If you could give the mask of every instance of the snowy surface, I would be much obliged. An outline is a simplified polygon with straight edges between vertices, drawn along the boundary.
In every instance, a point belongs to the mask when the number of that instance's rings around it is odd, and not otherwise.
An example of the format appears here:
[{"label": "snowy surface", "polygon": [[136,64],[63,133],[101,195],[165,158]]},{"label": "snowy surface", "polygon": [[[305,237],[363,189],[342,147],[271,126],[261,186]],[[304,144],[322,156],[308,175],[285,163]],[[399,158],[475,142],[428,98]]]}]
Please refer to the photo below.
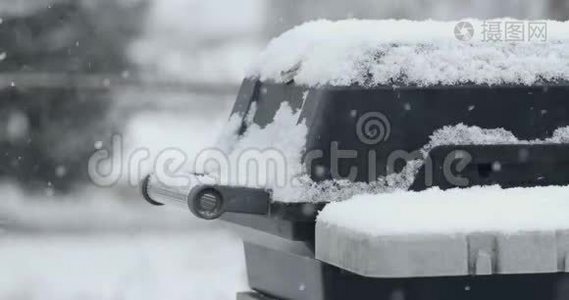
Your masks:
[{"label": "snowy surface", "polygon": [[434,132],[430,137],[430,143],[423,149],[427,150],[439,145],[477,145],[500,144],[550,144],[569,143],[569,127],[561,127],[554,130],[551,137],[542,140],[538,139],[532,140],[520,140],[511,132],[502,128],[489,129],[481,128],[477,126],[468,126],[462,123],[452,126],[446,126]]},{"label": "snowy surface", "polygon": [[378,195],[358,195],[347,201],[328,204],[319,214],[317,222],[321,224],[329,224],[372,235],[413,234],[442,234],[484,232],[504,232],[509,233],[535,231],[547,231],[563,229],[569,229],[569,219],[565,213],[569,207],[569,203],[566,199],[569,187],[552,186],[548,187],[520,188],[503,189],[497,186],[475,187],[465,189],[453,189],[444,191],[434,188],[420,192],[400,192]]},{"label": "snowy surface", "polygon": [[285,201],[294,202],[333,202],[347,200],[356,195],[369,193],[374,194],[381,194],[407,190],[412,184],[418,171],[422,166],[430,150],[437,146],[446,145],[477,145],[500,144],[546,144],[565,143],[569,142],[569,127],[562,127],[555,130],[551,137],[541,140],[520,140],[513,133],[502,128],[487,129],[476,126],[468,126],[461,123],[456,125],[449,125],[435,131],[430,137],[430,141],[419,150],[423,158],[408,161],[405,167],[398,173],[393,173],[386,176],[381,176],[376,180],[369,183],[361,182],[352,182],[348,180],[329,180],[318,182],[314,182],[306,175],[295,177],[293,181],[292,188],[287,190],[289,197]]},{"label": "snowy surface", "polygon": [[241,241],[236,234],[218,222],[208,222],[197,220],[187,211],[165,207],[157,208],[144,203],[137,194],[121,194],[115,189],[103,189],[87,188],[71,195],[56,197],[26,194],[13,185],[2,184],[0,188],[3,196],[0,206],[0,299],[232,299],[237,291],[248,290],[245,272],[244,254]]},{"label": "snowy surface", "polygon": [[[251,118],[244,117],[248,128],[242,135],[238,135],[238,131],[242,123],[243,116],[233,115],[220,135],[215,149],[205,151],[207,158],[218,162],[214,164],[200,164],[198,158],[194,170],[199,171],[204,171],[211,176],[220,184],[236,186],[245,186],[272,190],[273,199],[277,201],[292,202],[297,198],[295,184],[297,178],[303,175],[304,170],[301,161],[306,142],[307,127],[303,122],[299,122],[299,112],[294,112],[287,102],[283,102],[271,123],[263,127],[251,122]],[[256,108],[252,107],[247,116],[253,116]]]},{"label": "snowy surface", "polygon": [[[333,21],[321,20],[306,23],[291,30],[272,40],[250,71],[248,76],[259,77],[264,80],[286,81],[292,75],[296,83],[311,86],[328,84],[342,86],[355,84],[366,85],[417,85],[424,86],[441,84],[446,85],[465,83],[486,84],[512,83],[529,85],[542,80],[569,80],[569,22],[547,21],[547,42],[488,42],[483,40],[481,20],[467,19],[463,21],[471,23],[475,31],[473,38],[469,42],[459,41],[454,35],[454,28],[459,21],[450,22],[391,20],[351,20]],[[498,19],[493,21],[515,21],[510,19]]]},{"label": "snowy surface", "polygon": [[245,277],[244,256],[240,242],[237,238],[224,232],[211,230],[198,232],[126,235],[63,235],[19,236],[3,235],[0,241],[0,299],[134,299],[139,300],[146,299],[234,299],[236,291],[248,290]]}]

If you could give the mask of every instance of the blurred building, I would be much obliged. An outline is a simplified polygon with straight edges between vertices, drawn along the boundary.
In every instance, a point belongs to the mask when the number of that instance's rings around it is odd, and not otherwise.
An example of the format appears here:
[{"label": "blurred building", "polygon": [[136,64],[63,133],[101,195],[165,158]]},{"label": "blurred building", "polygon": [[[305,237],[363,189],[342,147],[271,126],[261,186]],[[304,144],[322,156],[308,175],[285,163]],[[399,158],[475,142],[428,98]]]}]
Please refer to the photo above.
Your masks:
[{"label": "blurred building", "polygon": [[503,0],[499,1],[489,0],[400,0],[396,1],[354,0],[350,1],[340,0],[293,0],[287,1],[269,0],[271,4],[267,4],[267,36],[274,36],[292,27],[307,21],[321,18],[332,19],[358,18],[369,19],[403,18],[420,20],[427,19],[450,20],[464,18],[478,18],[482,19],[504,17],[510,17],[524,19],[546,19],[567,20],[569,16],[569,2],[565,0],[546,0],[542,1],[528,0]]},{"label": "blurred building", "polygon": [[87,180],[87,158],[94,151],[93,146],[96,141],[107,139],[120,125],[109,117],[112,101],[107,77],[114,75],[119,75],[132,67],[126,54],[127,47],[141,29],[144,2],[105,0],[101,1],[61,0],[57,1],[29,0],[13,0],[8,3],[4,1],[0,6],[1,23],[0,28],[0,177],[16,179],[30,188],[44,190],[50,193],[57,189],[67,189],[73,182]]}]

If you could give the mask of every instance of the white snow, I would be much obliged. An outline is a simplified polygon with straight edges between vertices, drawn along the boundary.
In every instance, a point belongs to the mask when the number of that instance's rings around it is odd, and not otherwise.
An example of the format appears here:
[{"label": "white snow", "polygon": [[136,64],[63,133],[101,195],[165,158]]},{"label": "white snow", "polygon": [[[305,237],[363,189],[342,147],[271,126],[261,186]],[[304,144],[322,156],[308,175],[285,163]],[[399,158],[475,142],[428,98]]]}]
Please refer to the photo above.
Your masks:
[{"label": "white snow", "polygon": [[[547,40],[543,42],[532,41],[522,42],[486,42],[482,33],[484,21],[472,19],[461,20],[472,24],[475,31],[472,39],[466,42],[458,40],[454,35],[454,28],[458,22],[391,20],[352,20],[335,21],[322,20],[309,22],[288,31],[271,41],[249,72],[249,76],[280,82],[294,78],[296,83],[311,86],[330,84],[342,86],[356,84],[368,86],[373,85],[417,85],[424,86],[441,84],[448,85],[465,83],[488,84],[512,83],[529,85],[542,80],[567,80],[569,76],[569,22],[547,21]],[[491,21],[518,21],[511,19],[496,19]],[[528,22],[522,21],[527,31]]]},{"label": "white snow", "polygon": [[244,255],[240,241],[232,235],[216,230],[197,232],[151,234],[143,233],[127,235],[96,235],[86,234],[80,235],[3,235],[0,244],[0,299],[101,299],[134,299],[138,300],[151,299],[233,299],[236,292],[248,290],[245,272]]},{"label": "white snow", "polygon": [[567,197],[569,187],[552,186],[546,187],[520,188],[503,189],[498,186],[474,187],[466,189],[453,189],[444,191],[434,188],[420,192],[400,192],[378,195],[358,195],[347,201],[328,204],[319,214],[317,222],[337,226],[372,235],[421,234],[442,234],[484,232],[502,232],[509,233],[569,229],[569,219],[566,212],[569,208]]},{"label": "white snow", "polygon": [[292,188],[288,190],[288,197],[285,202],[334,202],[343,201],[349,199],[355,195],[369,193],[376,194],[380,194],[407,190],[413,182],[418,171],[423,164],[423,160],[413,160],[408,162],[401,172],[379,177],[377,180],[369,183],[365,182],[355,182],[345,179],[327,180],[316,182],[305,175],[295,179],[296,181]]},{"label": "white snow", "polygon": [[[303,122],[299,122],[299,112],[294,112],[287,102],[283,102],[271,123],[263,127],[253,123],[251,117],[255,111],[254,105],[250,110],[246,118],[247,129],[242,135],[236,136],[244,116],[233,115],[219,139],[218,146],[213,149],[207,149],[203,152],[204,160],[198,157],[195,161],[194,170],[199,171],[205,170],[208,175],[215,178],[218,183],[229,185],[271,189],[274,200],[287,202],[294,201],[294,195],[290,193],[296,178],[302,175],[304,170],[301,161],[306,142],[307,127]],[[217,163],[211,164],[212,160]]]},{"label": "white snow", "polygon": [[538,139],[532,140],[520,140],[511,132],[502,128],[488,129],[481,128],[477,126],[468,126],[462,123],[452,126],[446,126],[434,132],[430,137],[430,143],[423,148],[427,150],[439,145],[470,145],[507,144],[534,144],[569,143],[569,126],[557,128],[553,133],[551,137],[542,140]]},{"label": "white snow", "polygon": [[512,133],[502,128],[484,129],[477,126],[469,126],[461,123],[453,126],[446,126],[434,132],[430,137],[430,141],[419,150],[422,157],[408,162],[401,172],[379,177],[376,181],[368,182],[352,182],[348,180],[327,180],[319,182],[315,182],[306,175],[293,178],[294,182],[291,188],[287,190],[288,198],[284,199],[288,202],[333,202],[347,200],[355,195],[368,193],[373,194],[381,194],[407,190],[412,184],[417,173],[423,164],[430,150],[437,146],[444,145],[477,145],[500,144],[546,144],[565,143],[569,142],[569,127],[562,127],[555,130],[551,137],[541,140],[520,140]]},{"label": "white snow", "polygon": [[[502,128],[488,129],[461,124],[446,126],[434,132],[430,137],[430,141],[419,150],[421,157],[408,162],[401,172],[382,176],[371,182],[353,182],[346,179],[328,180],[317,182],[313,181],[306,172],[301,161],[305,149],[307,129],[305,123],[298,123],[299,114],[292,111],[287,102],[284,102],[276,115],[274,122],[262,128],[252,122],[251,117],[256,107],[252,107],[247,119],[248,129],[243,135],[239,136],[238,131],[244,116],[232,115],[220,137],[216,148],[206,150],[200,154],[206,154],[204,159],[197,158],[193,170],[207,173],[208,184],[212,179],[219,184],[263,188],[272,191],[273,200],[283,202],[333,202],[346,200],[355,195],[368,193],[375,194],[406,190],[410,187],[430,150],[439,145],[459,145],[518,144],[552,144],[569,142],[569,127],[556,128],[551,137],[544,139],[520,140],[511,132]],[[203,164],[207,159],[209,164]]]}]

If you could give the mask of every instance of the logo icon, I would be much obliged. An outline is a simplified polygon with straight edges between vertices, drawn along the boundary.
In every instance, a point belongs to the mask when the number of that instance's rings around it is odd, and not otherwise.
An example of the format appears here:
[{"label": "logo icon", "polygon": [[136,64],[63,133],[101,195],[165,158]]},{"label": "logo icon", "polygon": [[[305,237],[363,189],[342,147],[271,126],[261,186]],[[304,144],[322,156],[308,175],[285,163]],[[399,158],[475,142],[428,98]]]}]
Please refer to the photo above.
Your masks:
[{"label": "logo icon", "polygon": [[474,28],[472,24],[471,23],[462,21],[462,22],[457,23],[454,29],[454,34],[457,39],[461,41],[467,41],[471,40],[474,35]]},{"label": "logo icon", "polygon": [[357,135],[360,141],[366,144],[370,145],[377,144],[388,139],[390,135],[391,131],[391,125],[387,117],[383,114],[379,112],[368,112],[361,116],[358,120],[356,126]]}]

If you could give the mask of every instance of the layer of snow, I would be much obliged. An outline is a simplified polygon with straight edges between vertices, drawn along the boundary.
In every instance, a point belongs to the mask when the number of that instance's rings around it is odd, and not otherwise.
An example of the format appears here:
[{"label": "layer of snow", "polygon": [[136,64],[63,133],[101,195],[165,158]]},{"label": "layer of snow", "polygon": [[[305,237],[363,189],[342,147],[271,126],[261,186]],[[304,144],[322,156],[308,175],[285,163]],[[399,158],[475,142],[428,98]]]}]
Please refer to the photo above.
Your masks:
[{"label": "layer of snow", "polygon": [[444,191],[434,188],[420,192],[401,192],[379,195],[358,195],[347,201],[328,204],[318,216],[318,222],[337,226],[372,235],[411,234],[417,233],[422,234],[488,232],[524,232],[569,229],[569,219],[566,212],[569,208],[567,197],[569,187],[550,186],[544,187],[503,189],[497,186],[475,187],[465,189],[453,189]]},{"label": "layer of snow", "polygon": [[419,150],[424,159],[409,160],[401,172],[379,177],[376,181],[368,183],[362,182],[354,182],[347,180],[328,180],[320,182],[314,182],[306,175],[295,178],[293,188],[288,190],[289,196],[288,201],[297,202],[333,202],[346,200],[355,195],[368,193],[373,194],[381,194],[407,190],[412,184],[418,171],[422,166],[430,150],[437,146],[446,145],[477,145],[500,144],[550,144],[569,143],[569,126],[556,129],[550,138],[531,140],[520,140],[512,133],[502,128],[490,129],[485,129],[475,126],[468,126],[461,123],[453,126],[446,126],[434,132],[430,137],[430,141]]},{"label": "layer of snow", "polygon": [[[322,20],[310,22],[294,28],[271,41],[249,73],[250,77],[259,77],[263,80],[287,81],[292,75],[296,83],[311,86],[328,84],[344,86],[354,84],[367,85],[419,85],[424,86],[441,84],[448,85],[464,83],[487,84],[511,83],[529,85],[541,80],[569,80],[569,22],[547,21],[547,40],[543,42],[488,42],[484,40],[482,21],[473,19],[461,20],[472,24],[475,31],[472,39],[467,42],[458,40],[453,33],[458,21],[451,22],[392,20],[352,20],[332,21]],[[522,21],[525,25],[525,36],[527,41],[528,21]],[[503,24],[513,19],[495,19]]]},{"label": "layer of snow", "polygon": [[294,179],[302,175],[304,170],[301,161],[306,143],[307,128],[304,122],[299,122],[300,111],[294,112],[287,102],[283,102],[271,123],[262,128],[253,122],[252,117],[256,112],[255,106],[251,107],[244,121],[247,128],[243,134],[237,135],[243,122],[243,116],[237,114],[232,116],[218,139],[217,147],[210,149],[206,149],[201,154],[204,159],[196,159],[193,169],[198,172],[204,172],[209,175],[208,180],[212,177],[220,184],[238,186],[245,186],[272,190],[273,200],[286,202],[295,201],[289,192],[293,187]]},{"label": "layer of snow", "polygon": [[424,147],[425,151],[439,145],[478,145],[501,144],[550,144],[569,143],[569,126],[557,128],[553,133],[551,137],[542,140],[538,139],[532,140],[520,140],[511,132],[502,128],[490,129],[486,129],[475,126],[468,126],[462,123],[452,126],[446,126],[434,132],[430,137],[430,143]]},{"label": "layer of snow", "polygon": [[294,183],[291,188],[287,190],[288,196],[285,202],[334,202],[343,201],[348,199],[355,195],[369,193],[376,194],[380,194],[407,190],[412,184],[418,171],[423,164],[423,160],[413,160],[408,162],[401,172],[379,177],[378,179],[370,183],[364,182],[354,182],[346,179],[328,180],[317,182],[313,181],[308,175],[304,175],[295,179]]}]

